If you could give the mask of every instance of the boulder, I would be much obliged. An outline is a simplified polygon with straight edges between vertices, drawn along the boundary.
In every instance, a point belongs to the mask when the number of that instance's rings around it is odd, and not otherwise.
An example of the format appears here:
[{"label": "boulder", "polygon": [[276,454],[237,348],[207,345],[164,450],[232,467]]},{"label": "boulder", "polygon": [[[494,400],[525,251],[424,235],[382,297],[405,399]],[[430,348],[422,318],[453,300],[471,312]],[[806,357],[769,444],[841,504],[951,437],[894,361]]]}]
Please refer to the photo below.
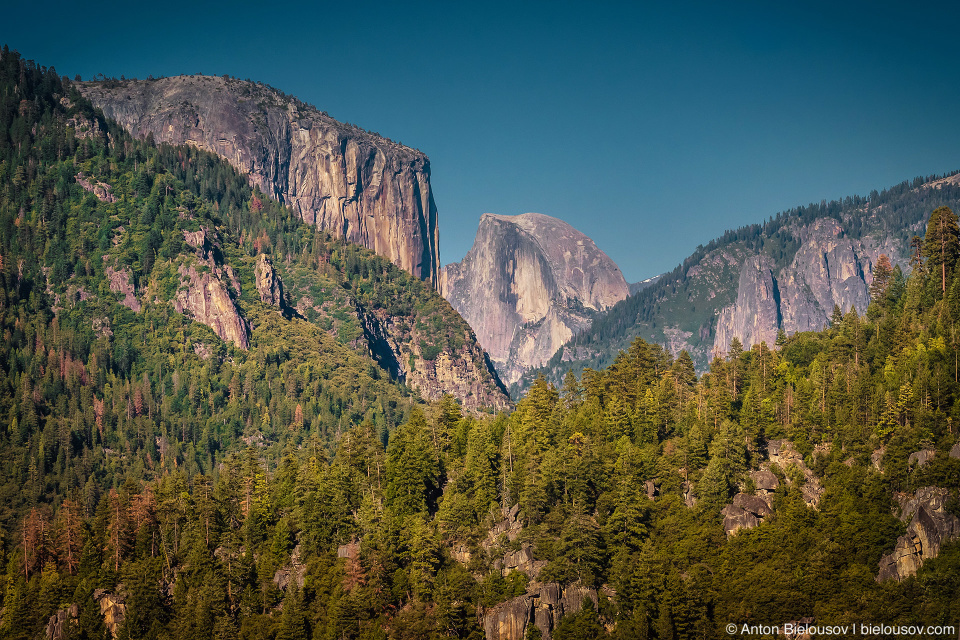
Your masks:
[{"label": "boulder", "polygon": [[727,505],[720,511],[724,518],[723,522],[724,530],[729,538],[734,535],[741,529],[750,529],[755,527],[759,524],[760,520],[756,515],[752,513],[734,505]]},{"label": "boulder", "polygon": [[773,493],[779,486],[779,481],[776,475],[768,469],[761,469],[751,473],[751,477],[758,492]]},{"label": "boulder", "polygon": [[761,497],[742,493],[739,493],[734,496],[733,505],[753,514],[761,518],[773,512],[768,502]]},{"label": "boulder", "polygon": [[647,480],[644,484],[644,488],[647,496],[649,500],[654,500],[658,493],[658,488],[657,488],[654,480]]}]

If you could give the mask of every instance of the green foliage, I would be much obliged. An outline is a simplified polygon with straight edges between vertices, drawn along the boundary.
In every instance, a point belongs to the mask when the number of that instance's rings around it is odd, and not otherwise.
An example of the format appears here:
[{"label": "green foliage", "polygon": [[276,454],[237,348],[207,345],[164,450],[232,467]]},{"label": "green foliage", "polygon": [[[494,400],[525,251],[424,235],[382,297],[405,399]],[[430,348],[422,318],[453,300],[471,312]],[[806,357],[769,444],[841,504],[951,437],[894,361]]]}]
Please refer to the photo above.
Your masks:
[{"label": "green foliage", "polygon": [[[877,564],[906,528],[894,515],[894,495],[932,485],[949,489],[945,512],[960,511],[960,462],[947,454],[957,441],[960,284],[954,262],[937,263],[933,253],[907,277],[895,267],[865,317],[839,313],[828,331],[800,334],[746,351],[739,344],[698,379],[692,358],[636,338],[598,368],[567,376],[559,390],[545,377],[535,379],[513,413],[466,417],[450,395],[424,406],[350,345],[363,332],[358,313],[398,317],[411,359],[462,347],[469,330],[426,286],[370,253],[300,224],[215,157],[195,150],[134,141],[56,77],[4,49],[0,68],[0,331],[0,457],[3,638],[40,638],[52,614],[76,602],[75,636],[103,638],[109,633],[95,596],[124,596],[126,619],[119,638],[482,638],[482,612],[527,592],[532,571],[572,592],[596,586],[599,608],[588,595],[580,612],[569,610],[552,631],[555,638],[716,638],[729,621],[794,620],[807,616],[837,624],[848,622],[958,624],[960,542],[944,542],[940,555],[901,583],[876,583]],[[245,351],[175,310],[181,267],[216,273],[230,265],[241,285],[231,298],[252,328]],[[800,488],[806,477],[795,465],[779,470],[772,512],[757,527],[726,538],[718,511],[738,492],[761,492],[750,477],[778,439],[790,439],[825,490],[814,510]],[[260,304],[253,285],[253,260],[269,250],[290,288],[314,301],[302,318]],[[756,234],[749,229],[727,240],[787,254],[796,249],[783,220]],[[128,274],[144,307],[134,313],[111,288],[106,268]],[[922,199],[907,188],[882,196],[905,222]],[[116,202],[101,201],[76,183],[76,171],[111,185]],[[795,211],[796,218],[848,214],[853,202]],[[936,452],[927,466],[908,465],[909,454],[926,447]],[[193,248],[183,238],[202,229],[208,241]],[[675,277],[648,300],[684,283]]]}]

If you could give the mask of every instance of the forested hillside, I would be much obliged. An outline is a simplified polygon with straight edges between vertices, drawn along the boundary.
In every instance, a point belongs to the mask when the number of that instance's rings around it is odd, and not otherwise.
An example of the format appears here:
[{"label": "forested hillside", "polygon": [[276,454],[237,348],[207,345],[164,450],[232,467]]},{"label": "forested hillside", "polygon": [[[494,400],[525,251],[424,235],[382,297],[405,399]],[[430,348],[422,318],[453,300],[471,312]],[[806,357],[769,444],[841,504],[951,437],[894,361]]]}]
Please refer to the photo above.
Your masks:
[{"label": "forested hillside", "polygon": [[[952,625],[960,629],[960,381],[960,269],[960,231],[952,210],[927,210],[914,263],[879,271],[867,314],[837,313],[828,329],[746,349],[734,347],[698,378],[692,359],[637,338],[605,369],[568,377],[557,387],[539,378],[511,413],[466,412],[448,395],[426,404],[351,345],[360,334],[337,300],[367,301],[366,309],[390,309],[424,339],[419,354],[457,340],[461,333],[426,332],[446,307],[415,296],[422,283],[369,254],[299,224],[288,212],[260,199],[226,164],[199,152],[135,141],[93,111],[52,69],[43,69],[4,49],[0,63],[0,323],[5,337],[0,349],[0,493],[0,638],[225,638],[261,639],[349,638],[726,638],[725,625],[791,622]],[[265,251],[288,287],[308,291],[315,304],[272,303]],[[225,293],[216,316],[194,286]],[[287,265],[286,246],[303,248]]]}]

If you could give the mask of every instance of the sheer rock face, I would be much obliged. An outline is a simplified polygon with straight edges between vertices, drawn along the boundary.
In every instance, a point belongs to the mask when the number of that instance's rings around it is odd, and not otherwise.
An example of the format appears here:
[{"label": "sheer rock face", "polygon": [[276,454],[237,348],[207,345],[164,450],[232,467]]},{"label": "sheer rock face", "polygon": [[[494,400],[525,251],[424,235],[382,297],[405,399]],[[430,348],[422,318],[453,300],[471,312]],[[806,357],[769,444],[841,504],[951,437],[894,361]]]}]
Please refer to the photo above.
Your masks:
[{"label": "sheer rock face", "polygon": [[914,496],[901,496],[899,500],[901,508],[901,521],[909,521],[906,534],[898,538],[893,552],[880,559],[877,581],[892,579],[900,581],[915,574],[924,561],[936,557],[939,553],[942,544],[960,537],[960,519],[944,510],[950,492],[947,488],[925,487],[918,490]]},{"label": "sheer rock face", "polygon": [[216,153],[249,176],[249,180],[267,194],[292,208],[305,222],[318,225],[385,256],[416,276],[437,283],[439,264],[437,213],[431,189],[429,160],[424,154],[353,126],[336,121],[320,111],[265,86],[238,80],[196,75],[137,81],[77,83],[85,97],[137,137],[152,133],[157,142],[186,143]]},{"label": "sheer rock face", "polygon": [[774,344],[779,328],[789,334],[801,331],[819,331],[827,325],[836,304],[845,314],[852,306],[860,314],[865,313],[870,300],[869,287],[872,281],[873,264],[880,253],[896,256],[900,252],[892,247],[873,242],[853,239],[845,234],[839,222],[831,218],[820,218],[797,232],[801,245],[789,265],[775,273],[770,259],[763,255],[752,257],[744,262],[740,272],[736,303],[722,309],[718,316],[714,352],[725,353],[735,335],[747,348],[764,340],[769,346]]},{"label": "sheer rock face", "polygon": [[473,247],[461,262],[448,265],[443,270],[441,292],[469,323],[508,384],[516,381],[524,370],[544,364],[565,341],[591,324],[595,312],[607,309],[629,294],[628,286],[616,264],[587,237],[562,221],[536,212],[518,216],[482,215]]},{"label": "sheer rock face", "polygon": [[544,640],[549,640],[552,636],[552,632],[564,615],[578,613],[587,599],[592,600],[595,607],[598,603],[597,591],[575,583],[563,588],[558,583],[544,583],[530,582],[527,593],[497,605],[484,614],[483,621],[484,632],[487,640],[522,640],[525,636],[525,631],[528,624],[535,624],[540,631]]}]

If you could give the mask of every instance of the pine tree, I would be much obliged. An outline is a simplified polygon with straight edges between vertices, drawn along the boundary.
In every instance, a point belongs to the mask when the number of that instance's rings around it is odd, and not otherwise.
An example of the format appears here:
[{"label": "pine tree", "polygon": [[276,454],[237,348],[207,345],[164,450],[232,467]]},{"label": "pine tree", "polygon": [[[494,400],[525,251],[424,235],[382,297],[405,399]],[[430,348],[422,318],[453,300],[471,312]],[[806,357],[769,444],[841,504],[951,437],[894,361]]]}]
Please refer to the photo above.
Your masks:
[{"label": "pine tree", "polygon": [[409,420],[395,431],[387,449],[385,499],[396,515],[407,515],[424,512],[436,497],[435,493],[439,486],[439,467],[434,455],[434,451],[427,434],[429,428],[422,411],[416,407],[411,414]]},{"label": "pine tree", "polygon": [[960,255],[960,228],[957,217],[949,207],[941,206],[934,210],[930,217],[923,246],[923,253],[932,270],[940,273],[941,285],[941,292],[946,292],[947,273],[952,272]]},{"label": "pine tree", "polygon": [[873,279],[870,287],[871,301],[883,304],[886,298],[888,288],[890,284],[893,273],[893,269],[889,257],[885,254],[880,254],[873,270]]}]

